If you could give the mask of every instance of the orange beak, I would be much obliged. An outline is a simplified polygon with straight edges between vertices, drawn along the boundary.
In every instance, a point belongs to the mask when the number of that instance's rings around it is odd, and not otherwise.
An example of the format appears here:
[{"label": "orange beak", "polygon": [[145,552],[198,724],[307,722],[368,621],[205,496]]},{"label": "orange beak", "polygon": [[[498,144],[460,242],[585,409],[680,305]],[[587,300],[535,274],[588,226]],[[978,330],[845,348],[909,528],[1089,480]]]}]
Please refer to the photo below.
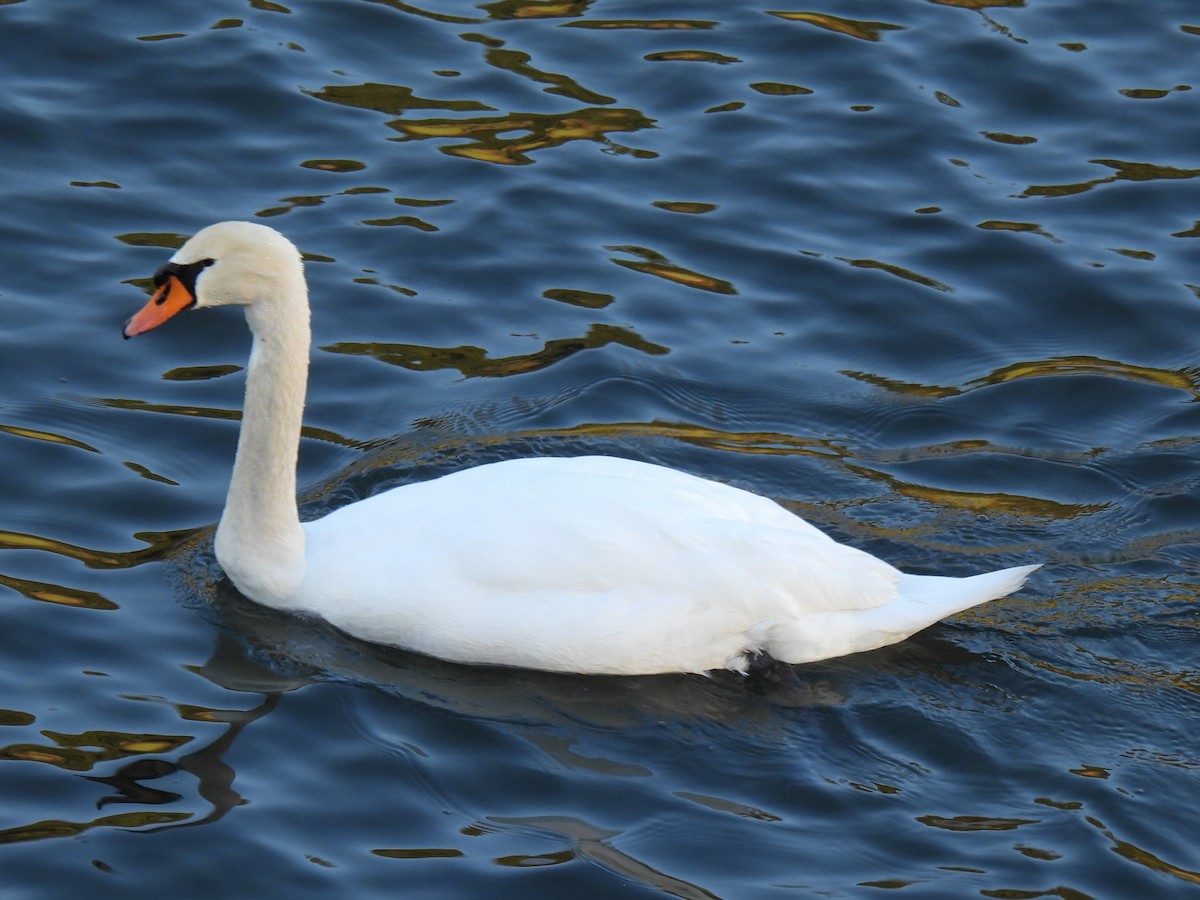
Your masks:
[{"label": "orange beak", "polygon": [[157,327],[195,302],[195,298],[189,289],[172,273],[160,284],[144,307],[126,322],[123,333],[125,338],[136,336]]}]

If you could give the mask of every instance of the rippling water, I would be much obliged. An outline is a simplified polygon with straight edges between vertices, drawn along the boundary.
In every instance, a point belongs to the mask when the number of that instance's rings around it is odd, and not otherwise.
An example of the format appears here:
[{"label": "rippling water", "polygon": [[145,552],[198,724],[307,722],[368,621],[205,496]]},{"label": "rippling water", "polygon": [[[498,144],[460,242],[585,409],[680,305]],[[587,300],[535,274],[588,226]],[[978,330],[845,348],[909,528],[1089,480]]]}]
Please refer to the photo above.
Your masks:
[{"label": "rippling water", "polygon": [[[1200,13],[1192,0],[1114,4],[1066,0],[831,0],[814,9],[723,2],[248,0],[106,4],[64,0],[0,0],[0,572],[0,741],[0,865],[6,898],[175,896],[672,897],[867,896],[895,887],[918,897],[1164,897],[1197,889],[1200,490],[1200,190]],[[666,463],[771,495],[839,537],[911,570],[957,574],[1045,559],[1028,589],[885,650],[761,677],[576,678],[454,666],[357,644],[316,625],[253,607],[223,583],[209,553],[236,437],[247,336],[237,313],[201,313],[129,345],[118,337],[149,276],[190,232],[229,217],[266,222],[286,232],[309,257],[316,347],[300,478],[311,515],[395,484],[513,455],[608,452]]]}]

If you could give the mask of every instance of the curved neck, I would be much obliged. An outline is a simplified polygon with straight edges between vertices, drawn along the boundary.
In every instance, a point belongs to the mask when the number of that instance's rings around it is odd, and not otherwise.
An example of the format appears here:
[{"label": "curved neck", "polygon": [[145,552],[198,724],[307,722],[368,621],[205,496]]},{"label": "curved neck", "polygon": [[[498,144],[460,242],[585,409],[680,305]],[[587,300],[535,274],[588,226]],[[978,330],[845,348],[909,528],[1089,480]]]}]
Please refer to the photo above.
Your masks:
[{"label": "curved neck", "polygon": [[304,575],[304,540],[296,503],[296,471],[311,339],[306,288],[301,271],[293,278],[282,280],[273,296],[246,307],[246,316],[253,338],[246,380],[244,412],[226,506],[217,530],[215,548],[219,562],[240,591],[256,601],[283,606]]}]

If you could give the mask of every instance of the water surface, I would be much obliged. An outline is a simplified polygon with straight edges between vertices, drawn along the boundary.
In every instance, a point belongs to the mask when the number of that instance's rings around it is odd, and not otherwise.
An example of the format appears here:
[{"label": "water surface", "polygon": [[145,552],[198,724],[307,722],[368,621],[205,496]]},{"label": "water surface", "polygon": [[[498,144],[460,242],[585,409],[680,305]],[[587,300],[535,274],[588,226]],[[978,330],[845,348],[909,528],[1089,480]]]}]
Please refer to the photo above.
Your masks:
[{"label": "water surface", "polygon": [[[128,4],[7,0],[0,9],[0,590],[0,865],[7,898],[171,896],[679,897],[868,896],[894,888],[916,897],[1187,897],[1200,883],[1197,635],[1200,159],[1200,16],[1193,3],[1097,4],[1073,0],[830,1],[816,8],[739,3],[327,0]],[[351,642],[319,625],[254,608],[223,581],[209,549],[236,438],[247,337],[236,311],[197,313],[130,344],[118,337],[152,273],[191,232],[231,217],[273,224],[305,251],[314,300],[313,373],[299,476],[307,516],[392,486],[507,456],[608,452],[667,464],[769,495],[842,539],[913,571],[955,574],[1045,560],[1027,589],[885,650],[745,680],[732,676],[595,679],[462,667]]]}]

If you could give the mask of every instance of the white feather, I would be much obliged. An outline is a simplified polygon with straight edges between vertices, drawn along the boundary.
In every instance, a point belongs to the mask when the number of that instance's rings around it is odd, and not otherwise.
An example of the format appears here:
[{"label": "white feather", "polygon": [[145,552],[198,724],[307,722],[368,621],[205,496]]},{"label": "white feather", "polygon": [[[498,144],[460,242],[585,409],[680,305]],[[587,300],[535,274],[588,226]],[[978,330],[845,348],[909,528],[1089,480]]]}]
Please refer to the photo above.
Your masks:
[{"label": "white feather", "polygon": [[1017,590],[1036,565],[959,579],[906,574],[862,551],[840,544],[767,498],[667,468],[610,457],[522,459],[485,465],[423,483],[406,485],[345,507],[301,526],[295,504],[295,469],[309,350],[307,290],[296,249],[274,230],[250,223],[222,223],[199,231],[172,259],[179,265],[214,260],[196,279],[196,305],[245,304],[254,342],[247,378],[246,408],[230,490],[216,539],[217,558],[237,588],[260,604],[316,614],[354,636],[465,663],[489,663],[565,672],[627,674],[745,669],[751,656],[762,653],[791,664],[809,662],[891,645],[953,613]]}]

